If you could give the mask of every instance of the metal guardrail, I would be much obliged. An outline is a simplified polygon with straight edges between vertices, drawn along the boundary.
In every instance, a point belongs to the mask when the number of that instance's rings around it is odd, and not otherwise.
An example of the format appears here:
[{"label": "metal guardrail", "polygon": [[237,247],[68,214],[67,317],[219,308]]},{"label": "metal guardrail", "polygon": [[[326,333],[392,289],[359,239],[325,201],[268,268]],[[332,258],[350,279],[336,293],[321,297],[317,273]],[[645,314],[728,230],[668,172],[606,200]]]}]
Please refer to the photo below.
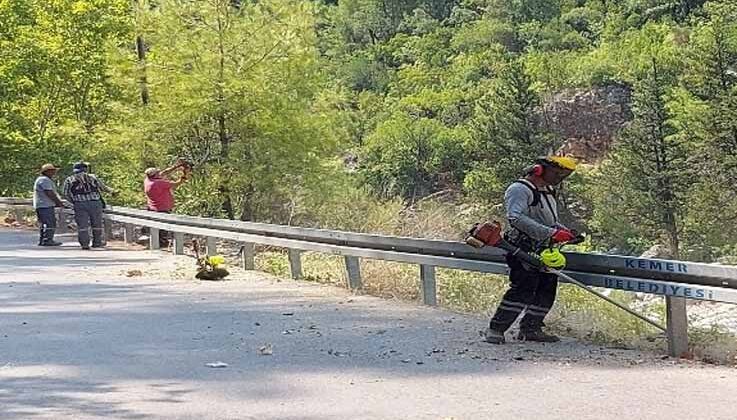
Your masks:
[{"label": "metal guardrail", "polygon": [[[500,274],[508,273],[503,251],[491,248],[478,250],[458,242],[365,234],[349,232],[207,218],[153,212],[114,206],[105,210],[105,219],[125,224],[126,241],[132,241],[133,225],[151,227],[150,248],[157,249],[159,229],[174,232],[174,253],[183,254],[185,234],[207,237],[208,253],[216,252],[216,237],[243,243],[243,268],[254,269],[255,244],[288,248],[292,278],[302,277],[300,251],[314,251],[344,256],[349,289],[361,288],[360,258],[378,259],[419,265],[424,304],[437,305],[435,268],[439,267]],[[679,261],[578,253],[566,253],[569,263],[565,272],[577,280],[590,286],[698,300],[737,303],[737,267]],[[669,322],[668,336],[671,341],[678,336],[686,337],[686,325],[676,326]],[[0,198],[0,204],[17,208],[30,205],[30,200]]]},{"label": "metal guardrail", "polygon": [[[108,214],[133,217],[154,221],[251,234],[261,236],[377,250],[398,252],[476,261],[486,261],[504,264],[504,251],[494,248],[475,249],[459,242],[398,237],[258,223],[157,213],[149,211],[115,207],[108,210]],[[737,289],[737,267],[689,262],[607,255],[577,253],[566,252],[568,270],[594,274],[671,281],[696,285]]]}]

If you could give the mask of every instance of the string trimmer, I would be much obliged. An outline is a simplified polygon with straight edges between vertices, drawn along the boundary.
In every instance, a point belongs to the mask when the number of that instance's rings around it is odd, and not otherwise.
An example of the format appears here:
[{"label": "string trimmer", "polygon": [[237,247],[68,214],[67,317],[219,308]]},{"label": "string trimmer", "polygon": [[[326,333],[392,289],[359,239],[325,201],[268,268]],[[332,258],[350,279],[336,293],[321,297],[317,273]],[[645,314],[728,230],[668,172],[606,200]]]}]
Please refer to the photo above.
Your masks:
[{"label": "string trimmer", "polygon": [[[541,271],[553,274],[583,289],[612,304],[638,318],[663,331],[667,330],[663,326],[600,293],[561,271],[563,267],[559,266],[551,267],[544,262],[544,258],[536,254],[527,252],[503,239],[501,226],[497,221],[481,223],[473,227],[466,239],[467,244],[476,248],[481,248],[484,246],[490,246],[502,249],[531,266]],[[583,240],[583,236],[578,236],[577,238],[569,242],[557,244],[558,247],[578,243]]]}]

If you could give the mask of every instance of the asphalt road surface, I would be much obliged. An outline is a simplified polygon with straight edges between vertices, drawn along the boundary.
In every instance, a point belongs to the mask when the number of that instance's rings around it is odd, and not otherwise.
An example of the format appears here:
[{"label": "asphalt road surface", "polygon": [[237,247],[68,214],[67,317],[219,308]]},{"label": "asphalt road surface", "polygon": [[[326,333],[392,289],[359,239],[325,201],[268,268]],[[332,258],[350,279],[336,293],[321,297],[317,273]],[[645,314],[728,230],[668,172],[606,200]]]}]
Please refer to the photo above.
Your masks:
[{"label": "asphalt road surface", "polygon": [[737,369],[665,359],[659,355],[587,345],[569,339],[553,344],[510,343],[497,347],[480,342],[477,331],[485,325],[486,319],[412,304],[354,295],[335,287],[281,279],[257,272],[237,272],[227,282],[199,282],[192,279],[194,265],[191,259],[115,246],[107,250],[82,251],[68,235],[62,248],[37,248],[34,233],[0,229],[0,419],[568,419],[737,419]]}]

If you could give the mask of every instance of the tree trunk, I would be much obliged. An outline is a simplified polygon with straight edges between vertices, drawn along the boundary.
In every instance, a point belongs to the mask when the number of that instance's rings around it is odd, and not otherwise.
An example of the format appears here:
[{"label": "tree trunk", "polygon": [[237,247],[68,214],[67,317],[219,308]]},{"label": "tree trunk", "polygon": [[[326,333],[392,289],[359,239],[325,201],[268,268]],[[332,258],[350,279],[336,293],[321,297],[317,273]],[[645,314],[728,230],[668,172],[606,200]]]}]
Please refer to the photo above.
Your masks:
[{"label": "tree trunk", "polygon": [[136,38],[136,48],[140,71],[139,83],[140,87],[140,95],[142,104],[145,106],[149,104],[149,95],[147,83],[146,56],[146,47],[142,36],[138,35]]}]

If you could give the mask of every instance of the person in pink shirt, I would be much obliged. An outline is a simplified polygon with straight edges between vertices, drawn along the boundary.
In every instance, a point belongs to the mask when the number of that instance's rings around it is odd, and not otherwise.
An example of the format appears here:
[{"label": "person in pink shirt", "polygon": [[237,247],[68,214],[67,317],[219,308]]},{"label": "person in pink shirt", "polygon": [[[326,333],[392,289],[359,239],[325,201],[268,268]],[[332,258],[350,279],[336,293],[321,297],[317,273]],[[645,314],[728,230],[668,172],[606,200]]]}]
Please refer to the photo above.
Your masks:
[{"label": "person in pink shirt", "polygon": [[[174,190],[188,179],[189,172],[186,165],[182,162],[178,162],[173,166],[163,170],[155,168],[148,168],[145,172],[144,189],[147,199],[147,206],[148,210],[158,212],[171,212],[174,207]],[[183,173],[177,181],[170,180],[167,176],[181,168]]]},{"label": "person in pink shirt", "polygon": [[[187,181],[191,169],[187,163],[180,160],[173,166],[162,170],[152,167],[145,170],[144,189],[147,199],[147,209],[151,211],[169,213],[173,210],[175,204],[174,195],[174,190]],[[161,247],[168,247],[169,243],[168,232],[161,230],[159,234],[159,242]],[[167,177],[179,169],[182,169],[182,173],[178,180],[174,181]]]}]

